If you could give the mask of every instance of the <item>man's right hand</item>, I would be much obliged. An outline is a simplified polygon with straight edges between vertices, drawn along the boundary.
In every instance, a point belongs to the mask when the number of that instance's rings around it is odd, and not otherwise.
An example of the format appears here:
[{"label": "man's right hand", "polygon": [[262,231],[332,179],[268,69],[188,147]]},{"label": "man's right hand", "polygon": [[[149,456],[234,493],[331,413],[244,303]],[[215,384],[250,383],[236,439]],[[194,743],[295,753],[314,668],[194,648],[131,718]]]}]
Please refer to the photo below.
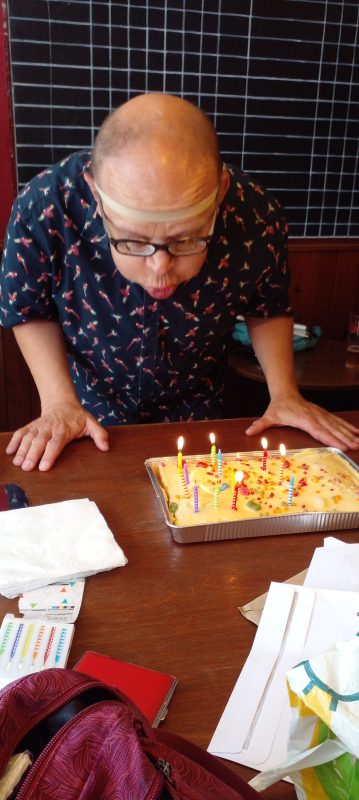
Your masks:
[{"label": "man's right hand", "polygon": [[66,445],[73,440],[88,436],[92,438],[98,449],[106,452],[109,448],[109,440],[107,431],[100,425],[92,415],[84,410],[77,401],[65,401],[49,408],[38,418],[14,432],[6,450],[7,455],[14,455],[13,464],[27,471],[34,469],[38,464],[40,471],[45,471],[51,468]]}]

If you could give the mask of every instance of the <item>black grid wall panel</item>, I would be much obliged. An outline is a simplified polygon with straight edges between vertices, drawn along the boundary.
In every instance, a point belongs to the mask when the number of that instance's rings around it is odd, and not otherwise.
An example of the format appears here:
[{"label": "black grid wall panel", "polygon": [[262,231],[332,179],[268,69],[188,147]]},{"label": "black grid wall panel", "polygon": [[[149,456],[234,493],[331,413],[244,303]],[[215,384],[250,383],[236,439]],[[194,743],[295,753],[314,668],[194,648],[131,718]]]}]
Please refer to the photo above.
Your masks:
[{"label": "black grid wall panel", "polygon": [[234,4],[232,0],[74,0],[8,0],[19,187],[38,171],[73,150],[89,147],[101,122],[109,111],[139,92],[156,91],[178,94],[198,104],[209,114],[217,127],[224,159],[235,162],[269,187],[286,207],[292,236],[358,236],[359,76],[358,53],[359,2],[355,1],[307,0],[242,0]]}]

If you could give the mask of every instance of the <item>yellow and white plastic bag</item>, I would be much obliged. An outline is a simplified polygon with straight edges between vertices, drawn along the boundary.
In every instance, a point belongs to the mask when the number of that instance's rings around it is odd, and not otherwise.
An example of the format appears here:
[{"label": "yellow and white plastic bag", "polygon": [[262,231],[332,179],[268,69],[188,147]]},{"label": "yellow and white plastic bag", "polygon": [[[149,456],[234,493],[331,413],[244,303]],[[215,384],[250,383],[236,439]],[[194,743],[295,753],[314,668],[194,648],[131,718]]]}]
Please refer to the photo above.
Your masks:
[{"label": "yellow and white plastic bag", "polygon": [[359,800],[359,634],[351,640],[335,644],[318,657],[302,662],[286,674],[291,708],[291,719],[287,760],[276,768],[257,775],[250,783],[259,792],[283,778],[289,777],[295,785],[298,800]]}]

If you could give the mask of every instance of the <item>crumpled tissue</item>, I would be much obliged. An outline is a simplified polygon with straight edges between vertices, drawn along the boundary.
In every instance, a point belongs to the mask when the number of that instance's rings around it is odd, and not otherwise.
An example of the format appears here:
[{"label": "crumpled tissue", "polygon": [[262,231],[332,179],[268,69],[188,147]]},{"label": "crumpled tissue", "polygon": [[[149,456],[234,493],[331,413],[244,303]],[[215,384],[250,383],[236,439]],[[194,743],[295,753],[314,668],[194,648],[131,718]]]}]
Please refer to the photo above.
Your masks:
[{"label": "crumpled tissue", "polygon": [[0,516],[0,593],[11,599],[25,591],[30,590],[56,582],[66,582],[127,564],[127,560],[95,503],[87,499],[78,499],[31,507],[11,510],[2,512]]}]

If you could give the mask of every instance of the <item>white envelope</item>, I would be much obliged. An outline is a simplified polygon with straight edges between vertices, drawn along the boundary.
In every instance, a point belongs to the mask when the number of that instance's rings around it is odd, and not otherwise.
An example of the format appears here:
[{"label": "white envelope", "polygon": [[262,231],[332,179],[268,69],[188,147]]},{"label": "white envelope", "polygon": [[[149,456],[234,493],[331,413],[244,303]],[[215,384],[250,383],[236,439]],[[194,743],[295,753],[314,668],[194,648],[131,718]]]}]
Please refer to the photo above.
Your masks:
[{"label": "white envelope", "polygon": [[208,748],[209,752],[260,771],[273,768],[286,759],[290,712],[285,673],[301,661],[318,655],[335,641],[350,638],[358,632],[359,593],[294,586],[289,584],[272,583],[268,595],[250,654],[239,677]]}]

